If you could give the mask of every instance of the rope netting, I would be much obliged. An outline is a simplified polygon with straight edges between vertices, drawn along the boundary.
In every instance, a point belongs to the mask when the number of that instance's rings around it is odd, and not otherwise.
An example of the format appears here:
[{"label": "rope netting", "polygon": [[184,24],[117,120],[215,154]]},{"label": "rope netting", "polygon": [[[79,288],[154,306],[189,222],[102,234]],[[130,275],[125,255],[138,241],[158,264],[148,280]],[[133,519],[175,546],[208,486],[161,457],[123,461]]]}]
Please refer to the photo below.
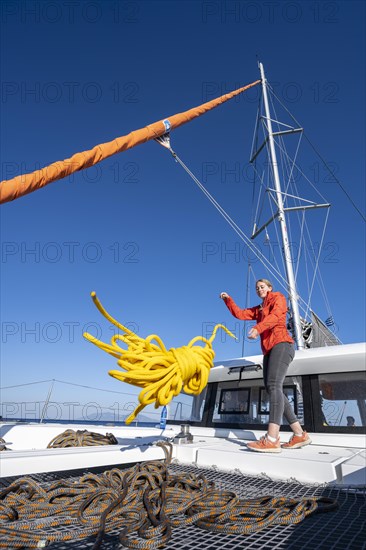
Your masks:
[{"label": "rope netting", "polygon": [[328,512],[337,508],[337,501],[326,497],[287,498],[268,495],[250,499],[240,499],[234,491],[219,489],[201,473],[170,472],[168,467],[171,460],[172,446],[167,442],[157,442],[164,450],[166,460],[145,462],[124,470],[114,468],[99,474],[88,473],[77,479],[64,479],[44,485],[28,477],[19,478],[0,492],[0,548],[40,548],[55,542],[83,539],[91,536],[95,537],[93,550],[100,548],[106,533],[119,531],[119,543],[128,548],[151,549],[163,547],[172,537],[174,528],[194,525],[202,529],[215,533],[248,535],[276,525],[297,524],[314,512]]}]

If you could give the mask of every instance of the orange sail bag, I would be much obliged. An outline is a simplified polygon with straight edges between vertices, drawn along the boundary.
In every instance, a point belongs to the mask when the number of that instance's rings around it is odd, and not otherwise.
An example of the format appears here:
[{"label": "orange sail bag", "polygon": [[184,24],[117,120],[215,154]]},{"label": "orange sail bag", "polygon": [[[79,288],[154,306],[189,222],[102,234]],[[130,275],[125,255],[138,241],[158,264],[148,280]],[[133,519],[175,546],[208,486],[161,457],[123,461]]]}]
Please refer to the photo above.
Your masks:
[{"label": "orange sail bag", "polygon": [[27,174],[17,176],[9,180],[5,180],[0,183],[0,203],[5,203],[21,197],[45,186],[54,181],[67,177],[73,173],[90,167],[111,156],[161,136],[167,132],[180,126],[202,115],[259,83],[260,79],[250,84],[191,109],[154,123],[108,142],[96,146],[89,150],[75,154],[71,157],[62,161],[55,162],[46,167]]}]

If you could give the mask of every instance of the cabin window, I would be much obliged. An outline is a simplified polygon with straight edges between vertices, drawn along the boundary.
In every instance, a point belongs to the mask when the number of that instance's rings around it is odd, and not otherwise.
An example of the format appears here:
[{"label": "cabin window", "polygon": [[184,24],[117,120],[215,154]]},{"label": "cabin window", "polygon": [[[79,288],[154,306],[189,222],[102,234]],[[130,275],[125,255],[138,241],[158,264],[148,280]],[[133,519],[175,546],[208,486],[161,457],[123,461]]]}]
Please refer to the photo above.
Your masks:
[{"label": "cabin window", "polygon": [[248,414],[249,410],[250,394],[250,389],[223,389],[220,394],[220,400],[219,404],[218,413],[222,415],[239,414]]},{"label": "cabin window", "polygon": [[319,376],[319,385],[322,422],[323,426],[354,427],[361,427],[366,425],[366,379],[364,373],[360,372],[352,373],[325,374]]},{"label": "cabin window", "polygon": [[193,422],[201,422],[204,408],[207,390],[207,386],[199,395],[194,395],[181,393],[171,402],[169,419],[173,421],[186,422],[190,421]]},{"label": "cabin window", "polygon": [[[251,425],[267,425],[269,416],[269,399],[261,380],[242,380],[244,381],[223,382],[218,384],[215,405],[212,418],[213,423],[237,423]],[[302,391],[301,377],[289,377],[285,379],[284,390],[299,419],[300,423],[304,422]],[[284,425],[288,424],[283,419]]]},{"label": "cabin window", "polygon": [[[283,385],[283,391],[291,405],[296,415],[298,415],[297,394],[297,390],[295,385]],[[269,397],[264,387],[260,388],[259,405],[259,415],[269,415]]]}]

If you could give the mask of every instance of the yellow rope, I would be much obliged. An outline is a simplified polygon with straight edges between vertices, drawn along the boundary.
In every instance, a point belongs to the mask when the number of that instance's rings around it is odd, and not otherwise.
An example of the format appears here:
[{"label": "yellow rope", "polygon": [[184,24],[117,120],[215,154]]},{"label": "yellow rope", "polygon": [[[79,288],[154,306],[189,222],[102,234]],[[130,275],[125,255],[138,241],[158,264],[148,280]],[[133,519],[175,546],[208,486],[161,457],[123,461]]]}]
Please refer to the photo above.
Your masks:
[{"label": "yellow rope", "polygon": [[[84,333],[84,337],[104,351],[116,358],[118,364],[125,372],[114,370],[109,371],[109,375],[117,379],[142,388],[138,398],[140,404],[126,420],[127,424],[131,423],[144,407],[155,402],[155,408],[169,404],[174,396],[178,395],[183,389],[185,393],[199,395],[206,386],[210,370],[213,365],[213,361],[215,354],[212,348],[212,343],[220,327],[231,337],[236,338],[226,327],[220,324],[216,325],[209,339],[199,336],[192,339],[187,346],[167,349],[158,335],[150,335],[143,339],[110,316],[103,307],[93,291],[91,295],[96,306],[103,316],[121,330],[123,334],[114,335],[111,339],[111,344],[104,343],[88,333]],[[118,340],[127,345],[127,349],[119,347]],[[198,342],[203,342],[206,346],[194,345]]]}]

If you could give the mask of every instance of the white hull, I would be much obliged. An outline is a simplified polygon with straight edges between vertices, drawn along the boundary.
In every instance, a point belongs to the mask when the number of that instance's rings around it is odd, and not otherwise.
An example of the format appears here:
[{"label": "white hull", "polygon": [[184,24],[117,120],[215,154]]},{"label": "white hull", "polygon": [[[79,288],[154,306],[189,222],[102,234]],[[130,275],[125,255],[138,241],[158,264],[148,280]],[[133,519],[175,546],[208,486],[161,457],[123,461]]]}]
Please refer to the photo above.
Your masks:
[{"label": "white hull", "polygon": [[[261,436],[264,432],[256,430],[237,430],[194,427],[190,430],[194,438],[192,443],[173,445],[173,458],[184,464],[194,464],[200,466],[214,466],[223,471],[238,470],[245,474],[267,476],[273,479],[289,480],[293,478],[302,483],[327,483],[349,485],[366,485],[366,465],[365,436],[356,434],[310,434],[313,443],[309,446],[295,450],[285,450],[277,454],[256,453],[248,450],[245,443]],[[172,438],[181,430],[177,425],[168,425],[164,432],[157,428],[141,428],[113,426],[88,426],[87,430],[104,434],[108,431],[112,432],[118,440],[118,445],[94,447],[55,449],[46,449],[48,442],[66,429],[85,429],[86,425],[44,424],[9,424],[3,423],[1,429],[8,447],[13,450],[2,452],[0,456],[0,469],[1,477],[11,477],[43,472],[128,464],[137,462],[164,458],[163,450],[153,443],[166,438]],[[282,438],[283,442],[287,441],[289,433],[284,433]]]}]

